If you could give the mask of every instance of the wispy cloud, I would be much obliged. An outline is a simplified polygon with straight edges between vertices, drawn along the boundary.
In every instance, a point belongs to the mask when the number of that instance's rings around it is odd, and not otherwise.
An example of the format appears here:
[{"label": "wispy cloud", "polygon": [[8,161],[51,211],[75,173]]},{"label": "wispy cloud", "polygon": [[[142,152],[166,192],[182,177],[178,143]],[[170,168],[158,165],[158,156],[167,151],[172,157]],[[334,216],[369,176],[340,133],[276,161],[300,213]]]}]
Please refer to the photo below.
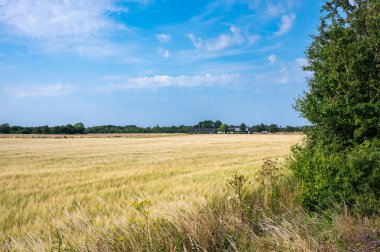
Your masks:
[{"label": "wispy cloud", "polygon": [[168,34],[162,33],[160,34],[156,34],[156,37],[159,42],[164,43],[168,43],[172,38],[172,36]]},{"label": "wispy cloud", "polygon": [[268,61],[272,64],[276,62],[277,60],[277,56],[274,54],[270,54],[272,55],[269,55],[267,59],[268,59]]},{"label": "wispy cloud", "polygon": [[280,23],[278,31],[273,34],[276,36],[280,36],[286,34],[292,27],[296,18],[296,15],[293,13],[292,13],[288,15],[283,15],[281,18],[281,23]]},{"label": "wispy cloud", "polygon": [[[124,47],[112,45],[108,46],[112,41],[108,37],[115,32],[127,32],[130,30],[123,24],[119,23],[112,19],[110,13],[124,13],[129,11],[124,7],[118,7],[115,1],[99,0],[65,1],[57,0],[46,1],[40,0],[2,0],[0,3],[0,27],[2,31],[2,36],[13,38],[20,43],[26,43],[34,47],[37,46],[44,52],[50,53],[55,52],[68,51],[84,55],[96,55],[101,56],[120,55],[120,49],[124,51]],[[115,52],[117,48],[119,51]]]},{"label": "wispy cloud", "polygon": [[308,63],[307,59],[303,58],[298,58],[297,57],[296,62],[300,68],[301,68],[308,65]]},{"label": "wispy cloud", "polygon": [[58,84],[53,84],[51,85],[46,85],[34,87],[18,87],[11,90],[10,91],[11,94],[15,97],[21,97],[19,98],[28,97],[41,97],[56,96],[67,95],[73,92],[74,91],[74,87],[70,85]]},{"label": "wispy cloud", "polygon": [[236,26],[232,25],[229,30],[229,33],[223,33],[216,37],[215,38],[203,39],[192,34],[188,34],[188,37],[196,49],[200,49],[202,48],[208,52],[212,52],[219,51],[238,46],[245,45],[243,44],[251,45],[257,41],[260,37],[256,35],[242,34],[241,30]]},{"label": "wispy cloud", "polygon": [[195,48],[198,49],[202,47],[203,45],[203,40],[201,38],[197,37],[193,34],[188,34],[188,37],[192,43]]},{"label": "wispy cloud", "polygon": [[302,70],[302,67],[306,65],[307,63],[306,59],[302,58],[297,58],[296,60],[288,62],[282,64],[279,71],[275,74],[274,74],[281,84],[301,84],[305,83],[307,76],[308,78],[311,74],[310,72],[306,72]]},{"label": "wispy cloud", "polygon": [[143,77],[131,78],[127,79],[124,83],[109,85],[100,88],[101,90],[109,92],[120,90],[148,88],[178,87],[187,87],[204,86],[221,85],[225,85],[237,83],[241,75],[235,74],[228,74],[216,75],[206,74],[204,75],[183,75],[179,76],[161,75],[157,75],[150,77]]},{"label": "wispy cloud", "polygon": [[165,58],[169,58],[170,54],[169,50],[162,47],[158,47],[156,50],[156,52],[160,55]]},{"label": "wispy cloud", "polygon": [[125,12],[126,9],[118,8],[109,1],[101,0],[62,1],[56,0],[47,1],[31,0],[2,0],[0,7],[0,22],[9,28],[9,31],[34,39],[46,39],[84,37],[96,35],[102,32],[121,29],[125,29],[125,26],[114,21],[106,14],[109,12]]},{"label": "wispy cloud", "polygon": [[209,51],[215,51],[222,50],[229,47],[243,44],[245,41],[242,35],[241,34],[240,29],[235,26],[231,26],[230,29],[231,34],[222,34],[217,37],[217,38],[206,41],[206,49]]}]

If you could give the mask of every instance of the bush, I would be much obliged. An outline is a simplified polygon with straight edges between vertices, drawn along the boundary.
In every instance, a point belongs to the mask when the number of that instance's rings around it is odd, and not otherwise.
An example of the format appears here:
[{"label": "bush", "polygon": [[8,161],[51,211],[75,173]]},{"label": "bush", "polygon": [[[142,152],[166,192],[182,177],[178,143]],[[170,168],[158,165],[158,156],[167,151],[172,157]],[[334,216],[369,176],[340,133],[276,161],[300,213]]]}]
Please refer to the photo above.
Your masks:
[{"label": "bush", "polygon": [[366,214],[373,213],[379,210],[380,184],[380,148],[379,141],[366,142],[343,152],[330,152],[326,149],[316,146],[312,148],[309,144],[305,147],[297,146],[293,148],[293,155],[289,163],[289,168],[293,171],[294,175],[300,182],[300,199],[302,203],[312,209],[329,207],[333,201],[342,201],[349,206],[353,206],[355,210]]}]

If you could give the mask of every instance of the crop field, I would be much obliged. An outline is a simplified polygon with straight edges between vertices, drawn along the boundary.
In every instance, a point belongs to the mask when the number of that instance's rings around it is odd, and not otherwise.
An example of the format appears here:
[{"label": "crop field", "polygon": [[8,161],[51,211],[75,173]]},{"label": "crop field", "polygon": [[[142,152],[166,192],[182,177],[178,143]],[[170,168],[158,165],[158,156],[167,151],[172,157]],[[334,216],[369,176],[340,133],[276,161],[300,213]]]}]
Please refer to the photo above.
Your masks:
[{"label": "crop field", "polygon": [[280,134],[276,135],[193,135],[133,136],[69,138],[0,138],[0,241],[8,241],[15,237],[47,232],[47,230],[58,228],[74,216],[85,213],[94,217],[94,225],[106,226],[115,224],[115,219],[130,218],[131,207],[134,203],[143,200],[149,201],[153,215],[170,212],[175,209],[188,208],[195,202],[202,202],[213,196],[224,192],[226,178],[236,171],[253,178],[265,158],[277,158],[281,162],[290,152],[290,146],[301,140],[302,136],[298,134]]}]

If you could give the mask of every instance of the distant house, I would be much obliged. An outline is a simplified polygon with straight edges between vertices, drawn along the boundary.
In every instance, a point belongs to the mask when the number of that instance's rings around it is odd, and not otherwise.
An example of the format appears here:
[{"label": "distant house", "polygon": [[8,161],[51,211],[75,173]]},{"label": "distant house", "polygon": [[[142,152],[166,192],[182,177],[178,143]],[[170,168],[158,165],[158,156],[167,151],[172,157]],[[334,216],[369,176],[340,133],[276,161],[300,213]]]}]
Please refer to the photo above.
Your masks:
[{"label": "distant house", "polygon": [[209,134],[216,133],[221,134],[228,133],[226,134],[242,133],[249,134],[249,130],[248,126],[244,132],[239,128],[241,127],[238,126],[229,126],[227,132],[223,132],[217,129],[213,128],[194,128],[190,129],[189,133],[200,134]]},{"label": "distant house", "polygon": [[230,128],[229,126],[227,133],[240,133],[241,131],[240,127],[235,126],[231,126]]},{"label": "distant house", "polygon": [[215,130],[217,129],[211,128],[192,128],[191,130],[190,128],[190,133],[199,134],[211,134],[217,131]]},{"label": "distant house", "polygon": [[231,126],[227,128],[229,129],[228,130],[227,133],[229,134],[240,133],[244,133],[248,134],[249,132],[249,128],[247,127],[245,131],[242,131],[239,126]]},{"label": "distant house", "polygon": [[268,131],[262,131],[259,133],[264,134],[268,134]]}]

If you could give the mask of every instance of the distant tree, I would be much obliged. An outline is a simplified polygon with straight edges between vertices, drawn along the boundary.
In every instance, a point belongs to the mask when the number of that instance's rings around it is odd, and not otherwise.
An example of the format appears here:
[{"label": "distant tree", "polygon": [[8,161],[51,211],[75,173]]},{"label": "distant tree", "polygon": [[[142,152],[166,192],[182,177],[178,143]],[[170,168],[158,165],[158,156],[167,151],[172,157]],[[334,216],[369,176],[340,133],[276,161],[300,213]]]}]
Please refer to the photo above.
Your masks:
[{"label": "distant tree", "polygon": [[220,131],[226,133],[228,130],[228,125],[226,124],[222,124],[219,129]]},{"label": "distant tree", "polygon": [[1,124],[0,127],[0,133],[5,134],[9,134],[10,132],[10,125],[7,123],[3,123],[5,124]]},{"label": "distant tree", "polygon": [[202,121],[198,123],[197,127],[200,128],[213,128],[214,126],[214,122],[211,120],[204,120],[206,121]]},{"label": "distant tree", "polygon": [[74,125],[75,133],[84,134],[85,132],[85,127],[83,123],[77,123]]},{"label": "distant tree", "polygon": [[63,126],[63,132],[61,133],[68,134],[73,134],[75,133],[75,129],[73,125],[69,124],[65,125],[67,126]]},{"label": "distant tree", "polygon": [[268,126],[262,123],[259,125],[257,125],[257,126],[259,130],[259,132],[264,131],[268,131]]},{"label": "distant tree", "polygon": [[260,131],[258,127],[258,125],[254,125],[250,127],[250,131],[251,133],[255,132],[259,132]]},{"label": "distant tree", "polygon": [[279,128],[277,124],[271,124],[270,126],[269,124],[268,130],[269,132],[274,133],[279,131]]},{"label": "distant tree", "polygon": [[240,126],[240,130],[244,132],[246,131],[247,126],[243,123],[241,123]]},{"label": "distant tree", "polygon": [[22,134],[23,132],[23,130],[24,128],[20,126],[11,126],[10,129],[10,133],[13,134]]},{"label": "distant tree", "polygon": [[50,130],[49,126],[42,126],[41,129],[41,133],[44,134],[50,134]]},{"label": "distant tree", "polygon": [[156,126],[152,128],[152,132],[155,133],[161,133],[161,127],[157,124]]},{"label": "distant tree", "polygon": [[221,127],[222,123],[220,120],[216,120],[214,124],[214,128],[219,129]]}]

